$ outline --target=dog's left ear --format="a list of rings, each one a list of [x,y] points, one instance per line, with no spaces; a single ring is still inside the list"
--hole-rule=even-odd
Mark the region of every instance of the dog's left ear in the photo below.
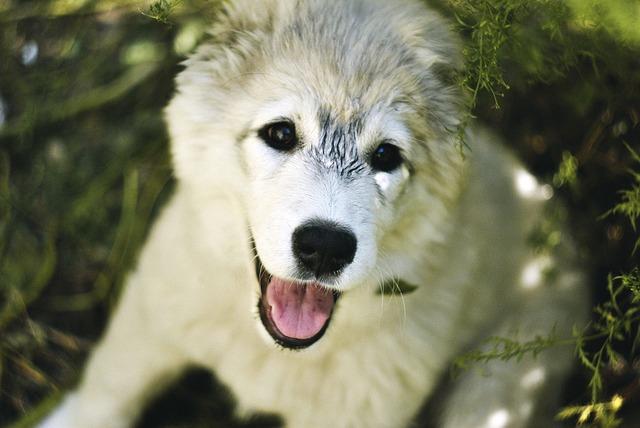
[[[411,17],[399,31],[405,42],[411,49],[416,66],[414,73],[420,83],[420,91],[422,95],[422,99],[417,100],[417,106],[424,106],[423,114],[427,117],[433,132],[445,138],[458,133],[466,103],[465,95],[461,88],[459,77],[463,68],[462,43],[460,38],[452,31],[450,22],[435,11],[425,9],[423,5],[417,4],[414,11],[410,11]]]
[[[443,76],[446,72],[455,73],[461,71],[464,63],[462,53],[462,42],[458,35],[452,30],[450,22],[434,10],[425,10],[419,6],[415,6],[420,8],[412,17],[410,24],[399,30],[409,46],[416,50],[419,54],[418,60],[427,68],[433,70],[435,74],[442,76],[444,80],[449,80]]]

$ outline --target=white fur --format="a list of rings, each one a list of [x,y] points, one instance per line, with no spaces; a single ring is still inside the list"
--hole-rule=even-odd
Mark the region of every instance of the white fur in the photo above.
[[[512,336],[524,340],[552,331],[563,334],[584,317],[586,307],[581,272],[575,267],[569,239],[545,263],[528,247],[527,236],[542,217],[548,194],[489,134],[470,128],[467,139],[472,151],[461,158],[453,135],[459,120],[460,94],[437,79],[436,66],[458,67],[458,45],[439,17],[413,1],[309,0],[299,2],[239,0],[227,6],[227,13],[213,29],[214,41],[205,44],[190,58],[178,79],[178,92],[166,111],[178,186],[172,198],[155,225],[104,339],[94,352],[80,386],[41,428],[127,427],[134,421],[148,399],[190,363],[208,366],[230,388],[244,413],[258,410],[279,413],[289,427],[406,427],[432,393],[439,402],[437,414],[427,415],[443,428],[547,426],[560,385],[571,361],[571,349],[559,347],[519,362],[492,362],[485,368],[492,376],[469,370],[436,392],[435,387],[446,375],[453,357],[493,335]],[[359,244],[354,260],[331,286],[343,292],[325,336],[305,351],[281,350],[266,333],[256,313],[258,287],[250,242],[253,237],[259,257],[271,273],[288,278],[296,276],[290,236],[295,228],[311,218],[329,219],[353,230]],[[339,158],[311,156],[323,133],[317,114],[326,109],[340,125],[361,117],[362,130],[346,143],[361,158],[384,139],[401,147],[408,163],[389,173],[364,170],[347,180],[338,171]],[[289,153],[274,151],[257,136],[258,128],[280,117],[294,121],[302,142],[299,149]],[[397,278],[420,287],[412,294],[389,296],[375,293],[382,282]],[[555,280],[546,278],[542,269],[556,268]]]

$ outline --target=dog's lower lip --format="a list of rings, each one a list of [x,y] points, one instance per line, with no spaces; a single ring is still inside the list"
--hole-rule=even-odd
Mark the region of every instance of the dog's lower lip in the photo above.
[[[335,306],[340,296],[340,292],[332,290],[333,306],[331,313],[320,330],[316,334],[311,337],[302,339],[288,336],[282,333],[278,328],[272,316],[272,307],[268,302],[266,297],[267,289],[273,277],[263,266],[257,253],[255,257],[256,263],[256,274],[259,281],[260,289],[260,296],[258,304],[258,308],[261,320],[265,328],[274,341],[285,348],[294,349],[302,349],[310,346],[319,340],[324,334],[331,320]],[[301,282],[299,286],[303,287],[307,285]]]

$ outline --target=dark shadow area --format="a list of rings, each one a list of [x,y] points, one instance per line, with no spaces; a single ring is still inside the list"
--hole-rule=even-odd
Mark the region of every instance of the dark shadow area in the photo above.
[[[236,404],[228,390],[218,382],[214,376],[205,369],[195,369],[190,370],[174,385],[166,392],[162,394],[150,404],[149,408],[145,411],[137,428],[171,428],[186,427],[195,428],[199,427],[216,428],[277,428],[283,425],[277,415],[253,415],[244,420],[240,420],[232,414]]]

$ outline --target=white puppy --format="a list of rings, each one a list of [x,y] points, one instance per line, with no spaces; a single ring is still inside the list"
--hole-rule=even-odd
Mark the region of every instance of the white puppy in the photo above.
[[[228,3],[205,43],[187,61],[177,80],[177,92],[166,111],[178,188],[152,230],[105,337],[92,355],[81,384],[41,426],[72,428],[129,427],[148,399],[190,364],[209,366],[233,393],[243,412],[264,411],[278,413],[288,427],[406,427],[426,402],[435,396],[440,404],[427,417],[437,426],[454,428],[548,426],[565,373],[571,364],[571,348],[553,348],[534,358],[488,364],[485,374],[470,370],[435,392],[455,356],[495,335],[526,340],[553,330],[562,335],[587,312],[585,295],[567,238],[553,251],[534,251],[527,238],[542,220],[550,189],[539,185],[489,134],[467,129],[468,154],[463,158],[456,137],[462,114],[460,92],[445,78],[459,67],[459,48],[445,21],[415,0],[244,0]]]

